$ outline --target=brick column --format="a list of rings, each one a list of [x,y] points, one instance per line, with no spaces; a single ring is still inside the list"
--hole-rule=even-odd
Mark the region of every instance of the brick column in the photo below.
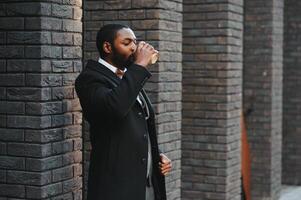
[[[24,1],[8,1],[0,3],[0,145],[0,199],[81,199],[81,190],[82,184],[81,173],[81,117],[79,103],[74,90],[74,80],[81,68],[81,48],[82,40],[81,36],[82,28],[81,19],[82,15],[81,0],[56,0],[44,2],[22,0]]]
[[[247,123],[246,122],[251,151],[251,194],[253,200],[270,199],[278,199],[281,186],[281,161],[282,127],[282,51],[283,29],[283,0],[271,0],[261,1],[245,0],[245,21],[244,44],[244,107],[248,114],[246,117]]]
[[[153,76],[147,83],[145,87],[154,106],[157,117],[156,124],[157,122],[158,137],[161,150],[167,154],[173,161],[173,170],[167,177],[166,182],[168,199],[180,199],[181,149],[181,74],[181,65],[182,57],[181,53],[182,47],[182,4],[181,0],[174,1],[170,0],[149,0],[145,1],[137,0],[119,0],[117,1],[86,1],[84,6],[86,10],[84,14],[85,18],[84,22],[85,46],[84,51],[85,59],[98,59],[98,55],[95,44],[96,33],[103,24],[112,23],[118,23],[125,24],[131,27],[139,40],[145,40],[154,45],[154,47],[160,51],[160,55],[159,62],[150,68]],[[85,163],[88,163],[89,157],[90,145],[88,139],[87,128],[85,134]],[[85,171],[89,168],[85,165]]]
[[[301,84],[300,78],[301,72],[300,66],[301,62],[300,57],[301,50],[300,48],[301,40],[300,36],[301,32],[300,23],[301,25],[301,15],[300,11],[301,5],[300,1],[295,0],[285,1],[284,20],[284,50],[283,54],[284,58],[283,75],[283,149],[282,153],[283,157],[282,183],[290,185],[301,185],[301,159],[299,155],[301,154],[300,142],[301,136],[301,126],[300,122],[301,112],[301,107],[299,106],[301,102],[300,98],[301,94],[300,90]]]
[[[183,11],[184,9],[183,18],[184,23],[183,36],[183,96],[182,163],[182,200],[203,199],[236,200],[240,199],[240,175],[240,140],[241,136],[240,131],[240,119],[242,83],[242,44],[243,22],[243,1],[241,0],[227,2],[219,0],[213,2],[205,1],[196,1],[184,0]]]

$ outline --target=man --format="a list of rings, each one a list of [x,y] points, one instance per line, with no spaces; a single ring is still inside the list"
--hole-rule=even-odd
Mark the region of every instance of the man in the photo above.
[[[165,200],[166,196],[164,176],[171,170],[171,161],[164,155],[159,153],[155,125],[155,116],[150,102],[142,88],[145,83],[151,75],[148,69],[152,56],[157,52],[150,44],[143,42],[137,43],[135,35],[129,27],[123,25],[111,24],[103,27],[99,30],[96,40],[97,46],[100,56],[98,62],[89,60],[86,67],[76,80],[75,86],[83,111],[84,116],[90,124],[90,135],[92,147],[88,183],[88,200]]]

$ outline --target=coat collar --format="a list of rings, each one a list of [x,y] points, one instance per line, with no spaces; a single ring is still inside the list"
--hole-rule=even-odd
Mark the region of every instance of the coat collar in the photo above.
[[[115,84],[119,84],[120,80],[121,79],[117,77],[116,74],[109,69],[105,66],[96,61],[92,60],[88,60],[86,67],[88,69],[93,70],[91,71],[96,71],[104,75],[114,82]]]
[[[119,69],[118,68],[112,65],[103,59],[101,57],[100,59],[99,57],[98,62],[103,65],[109,69],[114,73],[117,73],[115,72]],[[126,72],[127,70],[127,68],[126,68],[123,70],[120,71]]]

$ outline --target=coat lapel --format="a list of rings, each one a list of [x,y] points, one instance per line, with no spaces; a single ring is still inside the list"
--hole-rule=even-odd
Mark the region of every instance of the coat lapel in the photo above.
[[[154,118],[154,112],[151,102],[146,94],[145,90],[143,89],[142,88],[141,93],[143,96],[146,102],[150,112],[150,117],[153,118]]]

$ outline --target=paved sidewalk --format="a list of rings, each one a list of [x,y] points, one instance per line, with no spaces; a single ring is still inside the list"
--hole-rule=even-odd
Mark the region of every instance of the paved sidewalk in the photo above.
[[[301,186],[294,186],[282,185],[282,188],[280,198],[279,200],[300,200],[301,198]]]

